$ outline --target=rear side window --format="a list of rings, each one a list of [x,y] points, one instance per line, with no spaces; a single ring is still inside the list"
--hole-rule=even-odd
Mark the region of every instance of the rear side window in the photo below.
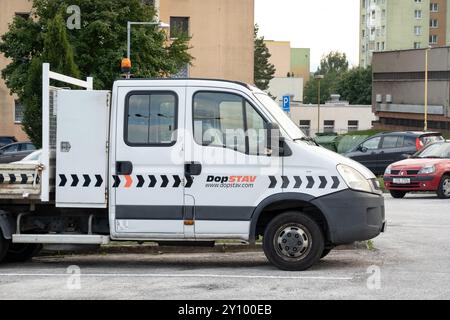
[[[20,151],[35,151],[36,149],[34,145],[30,143],[26,143],[28,144],[22,144],[20,148]]]
[[[175,144],[176,140],[175,132],[177,128],[177,111],[178,105],[177,96],[171,92],[132,92],[126,97],[125,124],[125,133],[124,137],[127,145],[134,146],[170,146]]]
[[[442,141],[446,140],[441,136],[422,136],[420,139],[423,144],[423,145],[427,145],[433,143]]]
[[[397,148],[398,146],[399,140],[399,136],[387,136],[383,138],[382,149],[388,149]]]

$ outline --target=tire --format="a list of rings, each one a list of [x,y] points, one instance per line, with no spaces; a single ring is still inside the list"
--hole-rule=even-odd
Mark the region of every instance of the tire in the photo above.
[[[444,175],[442,178],[437,191],[437,194],[440,199],[450,199],[450,175]]]
[[[4,238],[1,229],[0,230],[0,263],[4,261],[10,245],[10,241]]]
[[[398,199],[402,199],[406,196],[406,192],[402,191],[390,190],[390,193],[393,198]]]
[[[38,254],[42,248],[42,245],[38,244],[11,244],[5,258],[5,261],[10,262],[25,262],[31,260],[31,258]]]
[[[263,240],[263,248],[266,256],[273,265],[282,270],[289,271],[303,271],[308,269],[320,260],[321,255],[324,251],[324,237],[322,231],[317,223],[307,216],[300,212],[288,212],[278,216],[272,220],[266,228]],[[283,244],[288,244],[285,248]]]
[[[324,249],[320,258],[321,259],[325,258],[332,250],[333,249]]]

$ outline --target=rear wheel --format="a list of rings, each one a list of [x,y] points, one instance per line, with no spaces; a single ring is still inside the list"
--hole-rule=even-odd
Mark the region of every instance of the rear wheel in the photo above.
[[[319,261],[321,256],[324,251],[324,236],[318,224],[307,216],[299,212],[287,212],[273,219],[267,227],[264,235],[263,244],[264,251],[266,256],[270,262],[281,270],[294,271],[302,271],[308,269],[314,264]]]
[[[390,193],[393,198],[397,199],[401,199],[405,197],[406,196],[406,192],[393,190],[390,190]]]
[[[324,249],[320,258],[321,259],[325,258],[332,250],[333,249]]]
[[[442,178],[438,188],[437,193],[438,197],[442,199],[449,199],[450,197],[450,175],[444,175]]]
[[[9,249],[6,254],[5,261],[12,262],[26,262],[39,253],[42,248],[42,245],[38,244],[10,244]]]
[[[0,263],[3,262],[6,255],[8,251],[10,243],[10,241],[4,238],[1,229],[0,230]]]

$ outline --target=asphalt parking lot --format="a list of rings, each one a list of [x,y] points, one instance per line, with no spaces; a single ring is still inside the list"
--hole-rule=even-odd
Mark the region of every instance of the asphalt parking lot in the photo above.
[[[446,299],[450,299],[450,200],[438,200],[434,195],[411,195],[400,201],[386,196],[387,216],[389,224],[388,231],[373,241],[374,249],[352,249],[336,250],[309,271],[303,272],[285,272],[277,270],[268,263],[262,252],[165,254],[139,254],[131,253],[60,256],[41,256],[26,264],[9,264],[0,266],[0,299]]]

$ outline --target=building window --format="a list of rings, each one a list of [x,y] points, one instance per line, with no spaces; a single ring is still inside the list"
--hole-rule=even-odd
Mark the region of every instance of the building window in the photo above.
[[[349,120],[348,123],[348,132],[354,132],[359,130],[359,121],[355,120]]]
[[[414,42],[414,49],[420,49],[421,47],[421,43],[419,42]]]
[[[431,19],[430,22],[430,28],[438,28],[439,24],[437,19]]]
[[[142,92],[133,92],[126,98],[126,111],[125,142],[131,146],[170,146],[174,145],[176,141],[176,137],[175,133],[177,128],[177,96],[171,92]]]
[[[374,9],[371,14],[371,18],[374,19],[376,19],[376,12]]]
[[[382,42],[381,45],[381,50],[384,51],[385,49],[385,42]]]
[[[189,35],[189,17],[170,17],[170,37],[172,38],[176,38],[180,36],[185,36]]]
[[[414,33],[416,36],[420,36],[422,34],[422,30],[421,26],[415,26],[414,29]]]
[[[436,35],[430,35],[429,39],[429,43],[434,45],[438,43],[438,36]]]
[[[325,120],[324,123],[324,133],[334,133],[335,129],[335,121],[333,120]]]
[[[304,133],[305,135],[310,136],[311,124],[311,120],[300,120],[300,128]]]
[[[439,4],[437,3],[430,3],[430,11],[433,12],[439,12]]]
[[[422,3],[422,0],[415,0],[415,3]]]
[[[22,123],[23,119],[24,107],[22,103],[18,100],[15,100],[15,104],[14,113],[15,123]]]
[[[416,19],[422,19],[422,10],[415,10],[415,14],[414,14]]]

